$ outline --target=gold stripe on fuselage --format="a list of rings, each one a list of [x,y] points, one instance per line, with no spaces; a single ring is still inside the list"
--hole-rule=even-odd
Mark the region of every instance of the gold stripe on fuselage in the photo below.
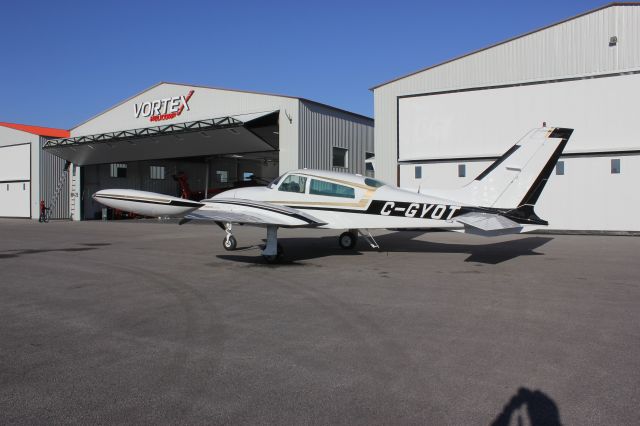
[[[273,201],[269,201],[270,203],[284,205],[293,206],[297,205],[304,206],[322,206],[341,207],[364,208],[368,207],[374,192],[379,188],[343,180],[306,173],[297,172],[294,174],[315,178],[326,181],[332,182],[365,190],[365,193],[359,202],[338,202],[306,201],[296,201],[292,200],[288,201],[281,200]],[[336,198],[331,196],[319,195],[327,197]]]

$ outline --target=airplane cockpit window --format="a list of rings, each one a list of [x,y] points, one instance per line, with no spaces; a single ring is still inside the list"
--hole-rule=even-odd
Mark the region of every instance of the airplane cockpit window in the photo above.
[[[310,194],[319,195],[338,197],[349,198],[355,198],[355,193],[354,188],[346,186],[318,180],[311,179],[310,188]]]
[[[278,189],[280,191],[300,193],[305,193],[306,182],[307,178],[302,176],[294,175],[288,175],[280,185]]]
[[[365,181],[364,181],[367,186],[375,187],[376,188],[386,185],[384,182],[371,178],[366,178]]]

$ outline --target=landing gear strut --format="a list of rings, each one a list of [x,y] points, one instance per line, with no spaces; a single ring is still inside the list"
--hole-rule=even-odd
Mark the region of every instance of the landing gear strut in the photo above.
[[[267,227],[267,241],[265,246],[262,252],[263,257],[266,262],[271,264],[279,262],[282,259],[284,252],[281,246],[277,241],[277,231],[278,227],[272,225]]]
[[[338,242],[341,248],[346,250],[355,248],[358,238],[358,230],[350,230],[343,233],[339,236]]]
[[[232,231],[232,224],[230,223],[225,223],[224,225],[224,229],[226,233],[226,235],[223,241],[223,245],[224,249],[228,251],[232,251],[236,249],[237,245],[237,241],[233,235],[231,231]]]

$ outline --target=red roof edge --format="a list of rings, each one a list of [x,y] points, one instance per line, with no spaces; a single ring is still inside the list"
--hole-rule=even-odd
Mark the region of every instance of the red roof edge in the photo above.
[[[42,136],[60,138],[65,138],[70,136],[70,131],[62,129],[28,125],[12,123],[0,122],[0,126],[22,131]]]

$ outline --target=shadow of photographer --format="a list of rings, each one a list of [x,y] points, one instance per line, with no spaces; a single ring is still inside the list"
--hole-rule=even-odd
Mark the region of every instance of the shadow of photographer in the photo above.
[[[520,388],[518,391],[504,407],[502,411],[491,424],[493,426],[523,426],[527,425],[536,426],[561,426],[558,407],[555,402],[546,394],[538,390],[532,390],[525,388]]]

